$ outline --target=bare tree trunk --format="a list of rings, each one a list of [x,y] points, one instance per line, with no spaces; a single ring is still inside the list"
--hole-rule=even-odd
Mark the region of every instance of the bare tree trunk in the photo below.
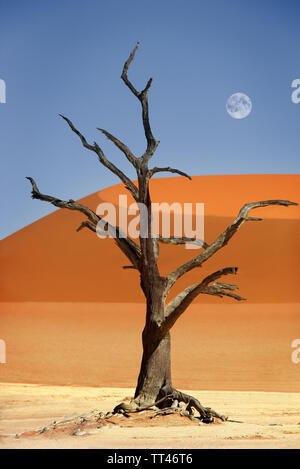
[[[143,339],[143,354],[139,376],[135,394],[135,402],[140,406],[145,406],[152,405],[164,395],[168,394],[172,390],[171,375],[170,344],[170,336],[169,332],[164,338],[162,338],[154,349],[152,343],[151,334],[146,325],[142,335]]]
[[[143,353],[139,376],[135,393],[135,402],[140,406],[150,405],[157,401],[162,395],[162,389],[171,388],[171,370],[170,347],[170,333],[163,335],[160,332],[160,327],[165,318],[164,295],[166,284],[166,279],[154,273],[150,283],[147,283],[148,288],[144,290],[147,300],[146,321],[142,336]],[[153,240],[150,240],[151,245]],[[147,272],[149,275],[149,268]]]

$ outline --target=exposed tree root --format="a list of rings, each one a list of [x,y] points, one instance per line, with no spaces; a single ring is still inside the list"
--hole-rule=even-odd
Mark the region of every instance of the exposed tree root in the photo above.
[[[150,409],[154,410],[155,414],[151,418],[163,415],[167,415],[171,414],[180,413],[180,415],[185,416],[193,420],[199,419],[202,423],[213,423],[217,419],[224,421],[228,420],[228,417],[219,414],[209,407],[203,407],[199,401],[194,397],[174,389],[168,389],[168,394],[166,394],[160,399],[146,406],[142,406],[138,404],[138,397],[129,402],[123,402],[114,408],[113,413],[120,413],[128,415],[131,413],[139,412]],[[194,416],[195,410],[200,416]],[[164,393],[163,389],[161,393]]]
[[[179,415],[199,424],[212,423],[217,419],[230,422],[243,423],[239,421],[231,420],[224,416],[220,415],[209,407],[203,407],[197,399],[187,394],[181,392],[169,387],[168,394],[166,394],[158,400],[146,406],[138,405],[134,399],[129,402],[123,402],[115,407],[113,411],[104,413],[96,410],[80,415],[70,415],[54,421],[48,425],[30,430],[14,434],[1,434],[0,437],[27,437],[37,435],[44,433],[48,435],[50,431],[71,428],[73,436],[87,435],[91,433],[96,433],[106,426],[118,426],[118,422],[114,421],[114,417],[118,416],[121,420],[124,418],[130,418],[130,414],[150,410],[154,412],[147,415],[150,419],[154,419],[169,415],[175,414]],[[161,394],[165,393],[162,389]]]
[[[214,418],[219,419],[222,421],[226,421],[227,417],[219,414],[215,411],[209,407],[203,407],[199,401],[194,397],[176,390],[174,388],[173,393],[173,399],[175,399],[179,402],[183,402],[187,405],[186,409],[192,414],[194,409],[199,412],[200,418],[204,423],[210,423],[214,422]]]

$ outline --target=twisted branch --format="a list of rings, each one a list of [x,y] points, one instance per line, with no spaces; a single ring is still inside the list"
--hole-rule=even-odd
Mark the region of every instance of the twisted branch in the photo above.
[[[100,131],[111,141],[123,152],[130,163],[136,168],[138,167],[138,159],[136,158],[128,147],[118,139],[111,134],[107,131],[103,129],[99,128],[96,129]]]
[[[93,224],[87,221],[83,221],[85,222],[82,222],[80,226],[78,227],[76,231],[78,232],[82,230],[83,228],[87,228],[94,232],[98,231],[97,230],[97,227]]]
[[[161,168],[157,167],[153,167],[155,168],[150,169],[148,173],[149,179],[155,174],[161,172],[169,172],[173,173],[178,174],[187,178],[190,180],[192,180],[191,176],[185,173],[180,170],[169,167],[165,167]]]
[[[71,199],[64,201],[55,197],[43,194],[39,190],[33,178],[29,177],[25,177],[31,182],[32,188],[32,199],[38,199],[44,201],[49,202],[53,205],[59,208],[66,208],[70,210],[74,210],[79,211],[85,214],[91,222],[96,226],[100,219],[98,215],[89,208]]]
[[[225,246],[240,227],[243,224],[247,221],[261,221],[261,218],[248,217],[248,213],[255,208],[264,207],[272,205],[279,205],[283,206],[298,205],[297,203],[285,200],[268,200],[266,201],[261,201],[252,203],[248,203],[243,206],[239,212],[238,215],[231,225],[230,225],[217,237],[213,243],[208,246],[198,255],[176,269],[168,275],[168,285],[167,292],[181,276],[193,269],[199,267],[219,250]]]
[[[88,228],[94,232],[96,232],[98,222],[102,219],[96,213],[89,208],[71,199],[67,201],[64,201],[55,197],[43,194],[39,190],[33,178],[27,176],[27,179],[31,182],[32,188],[32,198],[48,202],[59,208],[65,208],[71,210],[79,211],[86,215],[89,221],[85,221],[76,229],[79,231],[84,228]],[[139,246],[129,238],[124,237],[123,231],[120,238],[121,232],[119,227],[114,227],[106,221],[108,228],[115,229],[116,235],[115,242],[131,262],[134,267],[138,269],[140,268],[140,258],[141,254]]]
[[[183,237],[179,238],[171,236],[167,238],[160,236],[156,239],[161,242],[167,244],[181,245],[184,244],[192,244],[197,245],[204,248],[208,247],[208,244],[203,241],[203,240],[196,238]]]
[[[61,117],[66,121],[73,132],[78,135],[81,141],[83,146],[89,150],[96,153],[101,164],[107,168],[119,178],[125,185],[131,193],[135,200],[138,200],[138,196],[139,196],[137,187],[133,183],[124,173],[111,162],[107,159],[102,150],[96,142],[92,145],[89,144],[84,137],[68,118],[60,114]],[[122,143],[118,141],[120,144]]]
[[[188,287],[176,296],[167,306],[165,310],[165,319],[161,327],[162,334],[165,335],[171,328],[177,320],[184,312],[192,302],[200,293],[217,294],[220,296],[220,294],[230,296],[238,296],[229,292],[227,294],[226,289],[235,289],[239,288],[233,285],[225,284],[218,284],[216,283],[209,287],[210,283],[225,275],[232,274],[236,275],[238,268],[236,267],[227,267],[217,271],[204,278],[201,283],[192,285]]]
[[[121,76],[122,79],[126,85],[131,91],[139,100],[142,106],[142,116],[143,124],[145,135],[147,142],[147,147],[145,152],[141,158],[146,165],[154,153],[159,143],[154,137],[151,130],[149,118],[148,99],[148,92],[152,82],[152,78],[149,79],[143,91],[139,92],[136,89],[129,80],[127,75],[129,67],[132,61],[139,46],[139,41],[134,48],[126,62],[125,62]]]
[[[235,285],[231,285],[228,289],[228,287],[221,287],[216,283],[206,287],[203,291],[200,292],[200,294],[207,294],[220,297],[221,298],[223,298],[223,296],[227,296],[232,298],[238,301],[244,301],[247,299],[245,298],[240,296],[227,290],[227,289],[231,290],[239,288]],[[234,288],[231,287],[236,287]]]

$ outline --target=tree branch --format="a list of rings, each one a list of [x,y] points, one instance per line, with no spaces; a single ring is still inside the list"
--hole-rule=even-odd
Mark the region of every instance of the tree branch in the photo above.
[[[121,77],[125,83],[136,97],[139,99],[140,94],[135,88],[129,80],[127,76],[128,69],[131,63],[140,44],[138,41],[137,43],[124,65]]]
[[[247,299],[229,291],[225,291],[227,289],[218,287],[216,283],[211,285],[207,286],[204,290],[199,293],[203,294],[207,294],[217,296],[221,298],[223,298],[223,296],[227,296],[232,298],[238,301],[242,301]],[[238,288],[235,286],[234,286],[234,287]],[[232,288],[229,289],[232,290]]]
[[[73,132],[78,135],[81,140],[83,146],[91,151],[96,153],[101,164],[103,165],[116,175],[125,185],[131,193],[135,200],[138,200],[138,196],[139,196],[137,187],[133,183],[124,173],[111,162],[107,159],[102,150],[96,142],[92,145],[87,142],[85,138],[76,128],[70,120],[66,117],[60,114],[61,117],[66,121]]]
[[[239,287],[236,285],[230,284],[219,282],[215,282],[213,285],[219,288],[224,289],[230,290],[234,291],[232,290],[237,290]]]
[[[100,128],[96,129],[100,131],[111,141],[123,152],[130,163],[136,168],[138,167],[138,159],[136,158],[128,147],[118,139],[111,134],[105,130]]]
[[[227,267],[217,271],[204,278],[201,283],[192,285],[188,287],[176,296],[167,306],[165,310],[165,319],[161,327],[162,334],[165,335],[171,328],[177,320],[184,312],[196,297],[201,293],[224,295],[237,297],[237,295],[225,291],[228,289],[232,290],[239,288],[234,285],[216,283],[210,286],[208,285],[212,282],[225,275],[232,274],[236,275],[238,268],[236,267]]]
[[[78,227],[76,231],[78,232],[82,230],[83,228],[87,228],[94,232],[98,231],[96,230],[96,226],[93,224],[87,221],[83,221],[85,222],[82,222],[80,226]]]
[[[38,188],[33,178],[27,176],[27,179],[31,182],[32,188],[32,198],[48,202],[59,208],[65,208],[71,210],[80,211],[88,217],[89,221],[84,221],[77,230],[78,232],[85,227],[95,232],[96,232],[96,227],[101,218],[93,211],[89,208],[71,199],[66,201],[47,195],[41,193]],[[106,223],[111,228],[115,228],[117,237],[114,239],[118,246],[132,263],[134,267],[140,269],[140,258],[141,252],[139,246],[129,238],[119,237],[120,233],[119,227],[113,227],[107,221]]]
[[[147,148],[145,152],[141,157],[143,162],[147,164],[149,160],[154,153],[159,143],[154,137],[150,126],[148,104],[148,92],[152,82],[152,78],[149,79],[143,91],[139,92],[136,89],[129,80],[127,75],[129,67],[132,61],[139,46],[139,43],[137,43],[126,62],[125,62],[121,76],[122,79],[126,85],[131,91],[140,101],[142,106],[142,116],[143,124],[145,135],[147,142]]]
[[[202,240],[197,238],[193,238],[183,237],[179,238],[171,236],[167,238],[165,238],[160,236],[156,239],[161,242],[167,244],[181,245],[184,244],[194,244],[204,248],[208,247],[208,244],[206,243]]]
[[[161,172],[169,172],[178,174],[187,178],[190,180],[192,180],[191,176],[185,173],[180,170],[169,167],[159,168],[160,167],[155,167],[151,169],[150,168],[148,175],[149,173],[149,179],[155,174]]]
[[[262,218],[256,218],[248,217],[248,213],[255,208],[264,207],[272,205],[279,205],[283,206],[298,205],[297,203],[285,200],[268,200],[266,201],[262,201],[245,204],[240,210],[238,215],[231,225],[230,225],[218,236],[214,242],[205,248],[200,254],[179,267],[168,275],[168,291],[180,277],[194,268],[199,267],[219,250],[224,247],[238,230],[243,223],[247,221],[260,221]]]
[[[67,201],[64,201],[55,197],[43,194],[39,190],[33,178],[29,177],[25,177],[31,182],[32,188],[32,199],[38,199],[44,201],[49,202],[53,205],[59,208],[66,208],[70,210],[74,210],[79,211],[85,214],[92,223],[96,225],[99,222],[100,218],[98,215],[89,208],[71,199]]]

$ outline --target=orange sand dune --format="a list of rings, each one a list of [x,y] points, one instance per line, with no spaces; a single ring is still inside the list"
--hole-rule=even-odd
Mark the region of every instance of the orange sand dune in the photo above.
[[[2,240],[0,253],[1,271],[0,336],[7,343],[7,364],[0,364],[0,381],[107,386],[135,386],[141,353],[140,333],[143,327],[144,315],[143,296],[140,291],[138,277],[135,271],[122,269],[128,262],[112,240],[101,240],[88,230],[75,231],[83,219],[83,215],[63,210],[58,210]],[[299,365],[291,361],[291,342],[300,335],[299,250],[299,207],[270,207],[253,211],[253,216],[263,216],[265,221],[245,224],[226,247],[200,269],[188,274],[174,292],[188,284],[198,282],[204,275],[226,266],[239,266],[238,276],[225,279],[239,285],[241,295],[248,298],[248,303],[237,303],[227,298],[222,299],[201,295],[175,326],[173,332],[173,363],[174,385],[184,388],[300,392]],[[209,243],[229,224],[245,202],[279,198],[299,202],[299,175],[243,175],[239,176],[197,176],[190,182],[182,178],[164,178],[151,181],[152,201],[205,202],[205,240]],[[166,273],[196,253],[180,247],[162,245],[160,265],[162,272]],[[83,203],[95,209],[101,200],[118,202],[118,193],[128,194],[119,184],[82,199]],[[40,188],[50,194],[52,188]]]
[[[1,242],[0,262],[2,267],[1,288],[1,301],[43,301],[142,302],[144,298],[140,291],[137,272],[122,269],[128,262],[125,256],[118,250],[113,240],[102,240],[89,230],[75,231],[85,217],[81,214],[62,210],[58,210],[8,237]],[[264,216],[264,222],[250,222],[243,226],[227,246],[200,269],[188,274],[179,287],[198,281],[203,275],[227,266],[239,266],[238,277],[233,279],[240,286],[241,294],[254,302],[292,302],[300,300],[299,277],[299,207],[281,207],[273,206],[253,211],[254,216]],[[243,175],[239,176],[196,176],[191,182],[182,178],[166,178],[153,180],[151,184],[153,201],[178,202],[205,202],[205,239],[209,244],[231,222],[241,206],[246,202],[278,198],[300,201],[299,187],[300,176],[290,175]],[[168,272],[196,253],[183,247],[163,245],[161,249],[160,265],[163,273]],[[119,184],[84,198],[82,202],[95,210],[100,201],[118,202],[118,193],[128,194]],[[198,301],[219,303],[219,299],[199,297]]]

